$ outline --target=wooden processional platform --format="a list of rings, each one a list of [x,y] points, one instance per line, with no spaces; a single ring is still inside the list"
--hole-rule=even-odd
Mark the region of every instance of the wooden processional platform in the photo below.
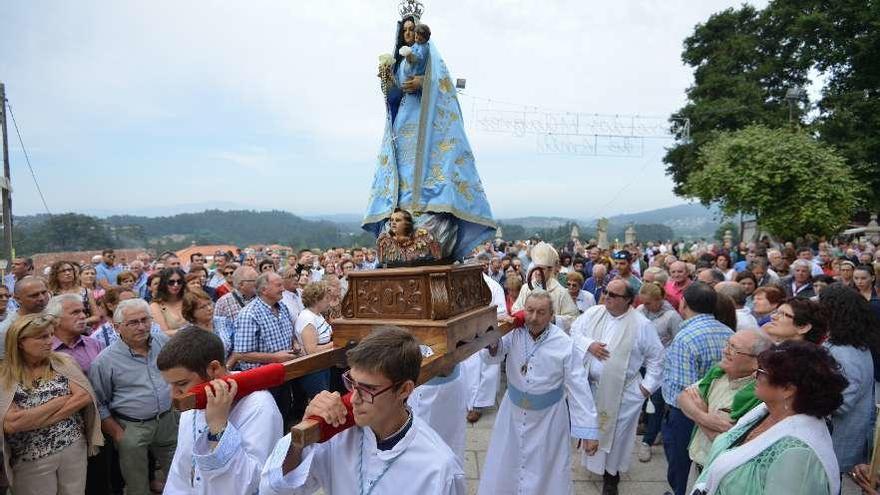
[[[390,325],[399,326],[411,332],[421,343],[430,347],[434,354],[424,359],[419,382],[423,383],[433,377],[450,373],[455,365],[499,338],[496,308],[491,305],[491,293],[483,278],[480,265],[438,265],[429,266],[382,269],[354,272],[348,274],[349,288],[342,302],[342,317],[332,321],[334,346],[339,348],[361,340],[375,328]]]

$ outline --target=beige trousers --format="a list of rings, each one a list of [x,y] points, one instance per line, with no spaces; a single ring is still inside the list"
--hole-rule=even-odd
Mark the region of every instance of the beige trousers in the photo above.
[[[11,492],[15,495],[82,495],[85,490],[87,461],[87,446],[85,438],[81,438],[59,452],[35,461],[22,461],[13,467],[14,482],[11,487]]]

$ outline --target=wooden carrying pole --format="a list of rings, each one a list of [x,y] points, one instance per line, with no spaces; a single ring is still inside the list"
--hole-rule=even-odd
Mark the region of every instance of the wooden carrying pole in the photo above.
[[[423,360],[421,373],[417,385],[423,384],[436,376],[449,373],[453,367],[481,349],[499,342],[501,337],[513,329],[512,325],[505,322],[499,324],[497,329],[487,332],[479,338],[458,347],[453,353],[445,355],[435,355]],[[291,427],[291,435],[293,444],[301,448],[321,441],[321,433],[319,421],[309,419],[305,419],[298,424]]]
[[[337,366],[345,366],[345,353],[353,344],[348,346],[322,351],[289,361],[283,363],[284,369],[284,380],[287,381],[307,375],[317,371]],[[196,397],[194,393],[189,393],[181,397],[173,400],[174,407],[180,412],[196,408]]]

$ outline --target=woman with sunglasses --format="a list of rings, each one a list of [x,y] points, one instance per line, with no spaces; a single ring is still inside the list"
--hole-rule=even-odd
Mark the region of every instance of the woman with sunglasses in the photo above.
[[[59,261],[54,263],[50,268],[48,283],[49,290],[55,296],[62,294],[73,294],[77,295],[81,298],[86,318],[86,323],[89,328],[94,327],[100,323],[100,317],[95,299],[90,291],[82,286],[77,268],[73,263],[66,261]]]
[[[225,264],[222,268],[218,268],[221,272],[223,279],[215,288],[215,301],[233,291],[233,275],[235,271],[239,266],[239,263],[230,262]]]
[[[833,284],[820,293],[820,302],[826,306],[829,312],[828,338],[824,345],[838,362],[849,383],[843,394],[843,404],[831,416],[833,428],[832,438],[842,474],[850,472],[856,464],[865,462],[868,458],[866,440],[871,432],[874,409],[874,386],[878,371],[877,360],[873,358],[880,347],[880,323],[867,302],[857,291],[840,284]]]
[[[4,473],[16,495],[36,495],[85,493],[87,456],[94,455],[104,442],[94,391],[77,363],[70,357],[52,351],[52,339],[56,318],[33,313],[21,317],[10,326],[5,339],[6,355],[0,370],[0,411],[4,433],[2,440]]]
[[[186,291],[185,273],[179,268],[165,268],[160,274],[158,289],[155,297],[150,305],[153,320],[157,323],[166,335],[173,336],[181,328],[187,325],[187,321],[182,315],[182,304],[183,296]]]
[[[741,418],[734,427],[718,436],[713,443],[706,466],[698,478],[692,493],[710,495],[804,494],[815,495],[837,495],[841,489],[838,462],[824,418],[839,408],[843,402],[847,380],[841,373],[838,364],[825,348],[806,342],[788,341],[759,354],[754,393],[763,402]]]

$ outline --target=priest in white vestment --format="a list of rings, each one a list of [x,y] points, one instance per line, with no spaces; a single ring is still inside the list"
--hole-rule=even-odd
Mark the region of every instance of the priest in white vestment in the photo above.
[[[572,322],[579,316],[580,312],[568,292],[566,287],[562,286],[557,279],[557,268],[559,264],[559,256],[556,250],[550,245],[544,242],[540,242],[531,249],[532,266],[529,270],[526,283],[522,288],[518,297],[511,307],[512,312],[516,313],[524,309],[526,299],[533,290],[540,289],[549,294],[555,308],[554,323],[567,332]]]
[[[599,449],[594,455],[582,455],[582,464],[594,473],[603,475],[603,495],[616,495],[621,472],[627,471],[630,464],[641,407],[645,400],[661,386],[664,350],[654,326],[644,315],[631,307],[636,294],[633,288],[621,279],[614,279],[606,287],[604,304],[590,308],[572,324],[571,335],[575,346],[585,355],[584,364],[597,409],[599,429]],[[644,378],[639,374],[642,367],[647,370]]]
[[[595,408],[587,381],[583,351],[574,346],[571,339],[562,329],[550,323],[554,314],[551,297],[545,291],[534,291],[525,302],[525,326],[514,330],[503,337],[498,345],[481,351],[481,356],[489,362],[499,363],[505,359],[508,387],[494,425],[478,491],[482,495],[509,494],[539,495],[571,493],[571,454],[572,438],[579,439],[584,450],[593,453],[598,445],[598,426]]]

